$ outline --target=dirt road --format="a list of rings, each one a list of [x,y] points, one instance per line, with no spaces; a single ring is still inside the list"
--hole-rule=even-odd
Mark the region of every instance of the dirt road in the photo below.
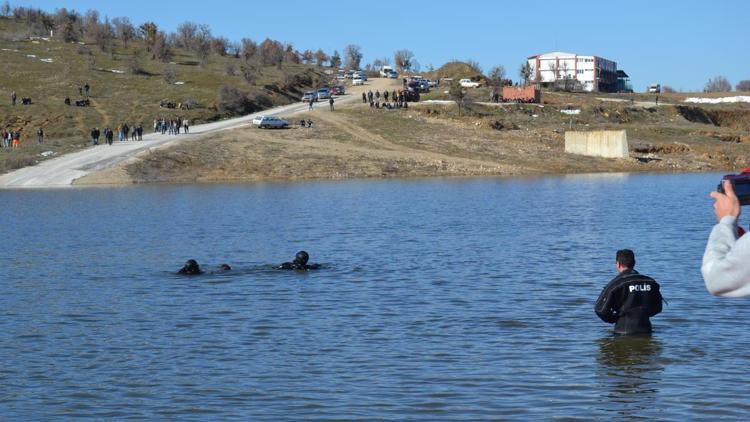
[[[308,111],[309,107],[308,103],[296,103],[286,106],[278,107],[241,117],[190,127],[190,134],[173,135],[145,134],[142,141],[115,142],[112,146],[105,145],[93,146],[84,150],[44,161],[34,166],[23,168],[4,175],[0,176],[0,189],[43,188],[53,188],[70,187],[75,180],[93,173],[110,169],[127,160],[133,159],[142,153],[204,137],[209,134],[250,125],[253,118],[261,115],[288,116]],[[365,86],[351,87],[348,93],[335,99],[337,106],[361,100],[361,92],[369,90],[391,88],[399,84],[399,80],[383,79],[371,79]],[[328,101],[322,101],[314,104],[314,109],[328,108]]]

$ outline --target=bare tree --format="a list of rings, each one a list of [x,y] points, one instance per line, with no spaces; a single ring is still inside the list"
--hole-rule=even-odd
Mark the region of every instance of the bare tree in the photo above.
[[[223,57],[227,55],[230,42],[227,38],[223,37],[216,37],[211,39],[210,44],[212,52],[217,55]]]
[[[242,53],[241,51],[242,56],[245,61],[249,61],[251,58],[255,57],[258,51],[258,47],[257,43],[252,40],[244,37],[241,41],[242,49]]]
[[[136,33],[135,28],[127,17],[119,17],[113,19],[112,23],[114,27],[117,38],[118,38],[122,41],[124,46],[127,46],[130,41],[135,38]]]
[[[347,69],[352,69],[356,70],[360,68],[360,66],[363,55],[361,52],[361,48],[357,45],[350,44],[345,47],[344,52],[344,64]]]
[[[506,69],[501,65],[499,65],[494,67],[489,71],[488,80],[490,85],[497,88],[502,86],[506,77]]]
[[[313,62],[314,58],[314,54],[312,50],[308,49],[306,49],[302,54],[301,59],[302,57],[302,61],[306,64],[310,64]]]
[[[524,61],[526,62],[522,63],[519,69],[519,74],[520,78],[524,81],[524,85],[528,84],[528,83],[531,78],[532,71],[531,67],[528,62],[529,61]]]
[[[90,38],[94,38],[95,35],[99,28],[99,12],[95,10],[88,10],[85,15],[83,19],[83,27],[84,35]]]
[[[464,107],[464,102],[466,98],[466,93],[463,88],[457,80],[454,80],[450,87],[449,91],[449,95],[452,100],[457,104],[459,116],[461,116],[463,105]]]
[[[318,49],[314,54],[314,58],[317,66],[322,66],[325,62],[329,61],[329,57],[328,56],[322,49]]]
[[[299,53],[296,51],[291,43],[288,43],[285,47],[284,57],[283,61],[289,63],[299,64],[301,61]]]
[[[706,84],[704,88],[704,92],[730,92],[732,89],[731,85],[727,78],[723,76],[717,76],[714,78],[709,80]]]
[[[468,59],[466,63],[473,71],[480,75],[483,73],[482,70],[481,65],[476,60]]]
[[[284,46],[280,42],[267,38],[260,44],[259,48],[262,64],[267,65],[274,65],[279,66],[283,62],[285,53]]]
[[[91,24],[89,35],[100,48],[104,52],[112,52],[113,42],[115,35],[114,29],[107,18],[102,24]]]
[[[241,65],[241,72],[244,79],[247,83],[253,85],[261,74],[261,67],[257,64],[255,60],[250,61],[245,64]]]
[[[163,75],[164,81],[168,84],[174,84],[177,80],[177,76],[175,68],[173,66],[170,66],[166,67]]]
[[[198,32],[198,24],[193,22],[187,21],[179,25],[177,29],[178,47],[181,47],[185,49],[192,50],[194,47],[194,41]]]
[[[333,54],[331,56],[329,61],[331,69],[332,68],[339,68],[341,65],[342,61],[338,51],[334,50]]]
[[[559,63],[556,61],[551,61],[549,62],[548,63],[548,69],[553,72],[553,81],[556,82],[559,78]]]
[[[740,80],[735,87],[736,92],[737,91],[741,91],[745,92],[750,91],[750,80]]]
[[[139,28],[139,33],[144,41],[147,51],[153,51],[154,46],[159,32],[158,27],[155,23],[151,22],[144,22]]]
[[[155,36],[154,42],[152,48],[152,58],[160,60],[164,62],[169,62],[173,56],[173,52],[171,44],[168,41],[166,35],[163,31],[159,31]]]
[[[234,41],[229,41],[226,47],[226,50],[229,55],[235,58],[240,58],[241,49],[241,45],[238,42]]]
[[[665,85],[661,87],[662,94],[663,93],[675,93],[676,91],[674,88],[668,85]]]
[[[394,55],[394,61],[397,71],[402,72],[411,70],[413,66],[414,58],[414,53],[407,49],[403,49],[395,52]]]
[[[9,1],[6,0],[0,8],[0,14],[4,17],[10,17],[11,15],[11,7]]]

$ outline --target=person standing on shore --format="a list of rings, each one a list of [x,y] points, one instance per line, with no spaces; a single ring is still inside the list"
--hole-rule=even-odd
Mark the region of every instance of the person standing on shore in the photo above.
[[[330,97],[329,100],[330,111],[334,111],[334,98],[332,97]]]
[[[16,105],[17,95],[15,91],[13,91],[11,95],[11,100],[12,106],[14,106]]]
[[[44,132],[42,128],[40,127],[37,132],[38,140],[38,144],[42,145],[44,138]]]
[[[313,110],[314,100],[314,96],[310,98],[309,103],[309,110]]]

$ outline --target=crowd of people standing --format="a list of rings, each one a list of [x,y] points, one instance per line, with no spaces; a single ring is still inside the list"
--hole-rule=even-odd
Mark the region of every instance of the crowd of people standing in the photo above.
[[[391,92],[384,90],[382,94],[378,89],[374,92],[371,90],[362,93],[362,102],[371,106],[369,107],[378,109],[383,108],[391,109],[398,108],[408,108],[408,105],[405,92],[402,90],[394,90]],[[382,97],[382,103],[380,102]]]

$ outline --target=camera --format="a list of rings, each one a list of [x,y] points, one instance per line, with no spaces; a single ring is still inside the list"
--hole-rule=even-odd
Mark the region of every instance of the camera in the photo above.
[[[745,168],[738,174],[725,175],[722,179],[718,186],[717,191],[721,193],[725,193],[722,184],[724,180],[729,180],[733,185],[735,193],[738,198],[741,205],[750,205],[750,168]]]

